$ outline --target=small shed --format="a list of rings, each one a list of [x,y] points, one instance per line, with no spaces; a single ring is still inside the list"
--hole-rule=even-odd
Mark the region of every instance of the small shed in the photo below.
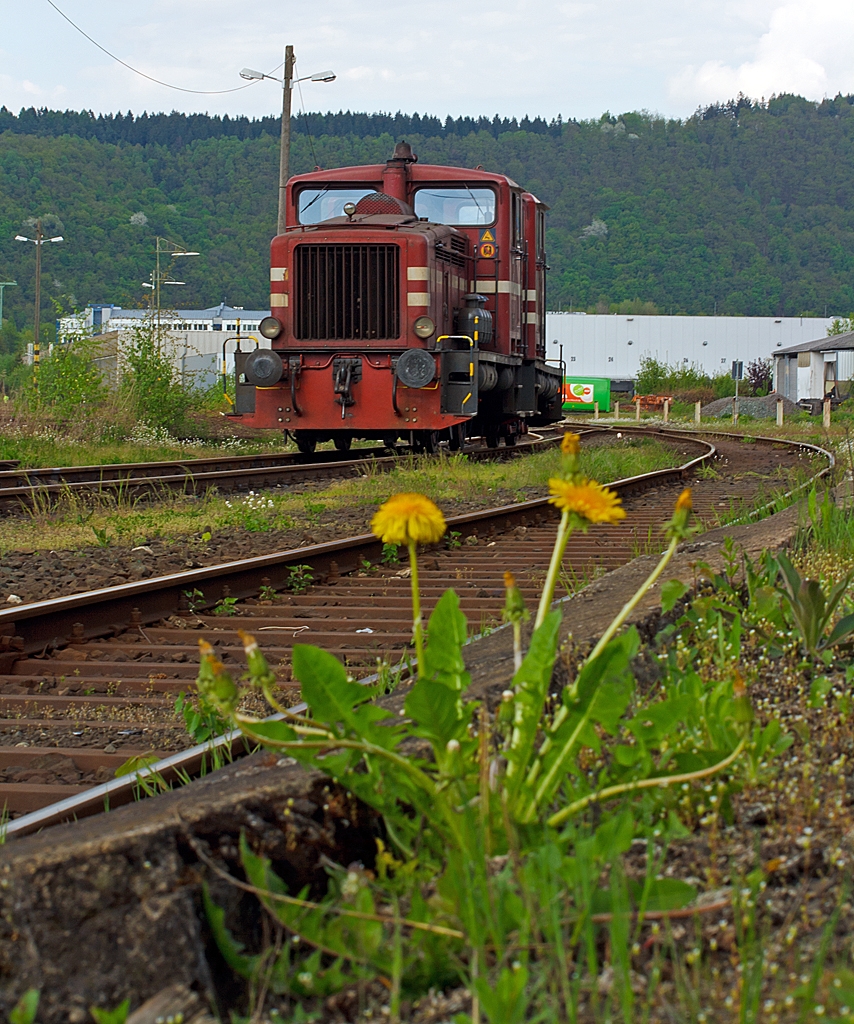
[[[806,400],[823,400],[828,393],[839,399],[849,397],[854,379],[854,331],[780,349],[774,352],[774,389],[778,394],[795,402]]]

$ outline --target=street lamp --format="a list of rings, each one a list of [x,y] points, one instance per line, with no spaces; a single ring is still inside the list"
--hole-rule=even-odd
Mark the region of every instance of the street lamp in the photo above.
[[[173,280],[168,277],[169,267],[161,272],[161,255],[168,253],[172,258],[200,256],[199,252],[186,250],[167,238],[160,236],[156,236],[156,265],[155,270],[152,274],[152,282],[143,282],[142,287],[153,289],[157,316],[158,344],[159,338],[161,315],[161,285],[175,285],[184,286],[186,282]]]
[[[293,46],[288,44],[285,49],[284,75],[282,79],[245,67],[240,73],[240,77],[248,81],[267,79],[271,79],[281,83],[283,88],[283,107],[281,127],[280,164],[277,234],[283,234],[286,224],[286,187],[289,176],[289,170],[291,106],[291,96],[293,85],[298,82],[306,81],[321,82],[333,82],[336,78],[335,73],[329,70],[317,73],[297,79],[292,78],[295,61]]]
[[[35,294],[34,331],[33,361],[35,385],[38,386],[38,375],[40,356],[40,301],[41,279],[41,255],[42,247],[46,242],[61,243],[65,239],[60,235],[46,238],[43,233],[41,216],[36,221],[35,226],[36,238],[31,238],[20,234],[15,236],[15,240],[21,242],[30,242],[36,245],[36,271]]]

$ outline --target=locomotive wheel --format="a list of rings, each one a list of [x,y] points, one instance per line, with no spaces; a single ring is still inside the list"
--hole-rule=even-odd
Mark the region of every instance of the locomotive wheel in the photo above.
[[[514,447],[516,444],[518,435],[514,434],[505,436],[505,447]]]
[[[438,436],[436,431],[419,431],[414,433],[413,440],[413,448],[416,453],[423,454],[435,454],[438,449]]]
[[[487,447],[492,448],[497,448],[499,445],[499,437],[498,428],[487,429],[484,435]]]
[[[298,433],[295,436],[295,440],[299,451],[304,454],[314,454],[317,444],[317,440],[313,437],[307,437]]]
[[[453,426],[450,429],[449,449],[452,451],[459,451],[464,447],[466,434],[466,426],[464,422]]]
[[[352,439],[348,436],[337,436],[332,439],[336,450],[343,452],[349,451],[351,449]]]

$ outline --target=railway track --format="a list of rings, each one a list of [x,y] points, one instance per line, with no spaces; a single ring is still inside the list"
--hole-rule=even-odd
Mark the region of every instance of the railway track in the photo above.
[[[289,658],[294,642],[310,642],[324,647],[346,661],[357,678],[376,672],[378,660],[398,663],[410,639],[409,580],[404,565],[381,564],[382,546],[372,535],[364,535],[0,611],[0,803],[20,819],[9,822],[9,835],[22,834],[51,822],[95,812],[134,798],[135,778],[113,779],[115,769],[133,756],[169,756],[156,769],[168,781],[199,768],[202,751],[179,751],[188,742],[172,708],[178,692],[193,690],[200,635],[211,641],[227,666],[240,673],[244,661],[237,628],[254,633],[277,672],[286,703],[299,701],[299,687],[290,677]],[[621,493],[628,517],[620,527],[594,527],[571,538],[564,562],[564,592],[661,544],[660,528],[685,481],[693,476],[696,515],[705,526],[717,526],[721,515],[752,504],[807,456],[822,458],[812,477],[829,472],[833,456],[809,445],[716,435],[714,443],[687,432],[653,431],[680,451],[681,465],[610,484]],[[427,613],[448,586],[456,588],[474,633],[498,625],[503,599],[503,571],[513,571],[530,606],[535,604],[553,544],[556,513],[544,498],[448,519],[450,544],[426,551],[421,560],[422,595]],[[649,436],[649,430],[621,428],[617,436]],[[232,615],[213,615],[225,598]]]
[[[259,455],[226,455],[168,461],[89,466],[24,469],[12,462],[0,462],[0,512],[8,514],[39,506],[51,505],[71,495],[101,495],[128,500],[169,495],[177,492],[198,494],[213,488],[225,493],[261,488],[286,487],[306,482],[340,477],[358,473],[368,460],[376,468],[388,469],[413,452],[405,445],[392,455],[384,445],[366,448],[355,448],[347,452],[322,451],[307,455],[296,452],[270,453]],[[556,442],[555,430],[532,434],[511,448],[490,449],[484,444],[470,444],[463,450],[470,459],[479,460],[513,457]]]

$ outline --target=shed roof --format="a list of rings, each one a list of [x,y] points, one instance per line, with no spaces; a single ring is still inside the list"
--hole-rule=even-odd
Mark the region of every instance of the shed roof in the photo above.
[[[821,352],[854,349],[854,331],[838,335],[822,337],[816,340],[776,350],[773,356],[792,355],[803,352]]]

